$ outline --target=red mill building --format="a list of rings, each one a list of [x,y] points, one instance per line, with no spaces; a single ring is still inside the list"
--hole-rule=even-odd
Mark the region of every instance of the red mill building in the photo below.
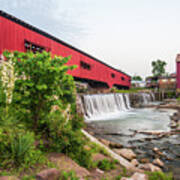
[[[180,93],[180,54],[178,54],[176,58],[176,85],[177,83],[176,87],[178,92]]]
[[[17,50],[25,53],[28,49],[32,49],[34,51],[40,51],[44,50],[49,51],[53,54],[64,56],[68,56],[71,55],[72,57],[68,64],[72,65],[76,64],[79,67],[70,73],[74,78],[76,80],[84,82],[88,82],[91,86],[96,87],[107,87],[112,88],[110,87],[115,86],[118,88],[124,88],[128,89],[130,87],[130,83],[131,77],[125,73],[108,65],[100,60],[82,51],[49,34],[35,27],[28,24],[21,20],[2,11],[0,11],[0,55],[5,50]]]

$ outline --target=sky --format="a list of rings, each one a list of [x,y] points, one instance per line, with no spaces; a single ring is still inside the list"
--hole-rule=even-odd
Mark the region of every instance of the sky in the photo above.
[[[166,71],[170,73],[175,72],[175,60],[177,53],[180,53],[180,0],[95,0],[0,0],[0,9],[5,11],[51,34],[105,62],[110,65],[127,73],[132,76],[137,75],[144,77],[151,75],[152,68],[151,66],[151,62],[159,59],[167,62]]]

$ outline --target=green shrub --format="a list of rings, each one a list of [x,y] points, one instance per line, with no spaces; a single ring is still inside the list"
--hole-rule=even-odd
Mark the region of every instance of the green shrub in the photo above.
[[[173,180],[173,175],[171,173],[167,174],[166,174],[162,172],[147,172],[148,176],[149,176],[149,180]]]
[[[89,150],[93,153],[100,153],[106,156],[109,156],[109,154],[105,148],[100,146],[100,145],[97,144],[93,142],[91,142],[89,140],[85,140],[90,142],[87,143],[90,143],[88,145],[90,146],[91,150]]]
[[[4,94],[4,90],[2,84],[1,77],[0,80],[0,108],[5,107],[6,97],[5,92]],[[1,75],[1,74],[0,73],[0,75]]]
[[[33,176],[25,176],[20,179],[22,180],[36,180],[35,176],[31,175]]]
[[[113,169],[117,168],[116,167],[117,161],[111,161],[107,159],[102,159],[104,160],[99,161],[97,166],[98,166],[99,169],[107,171]]]
[[[1,153],[0,159],[0,163],[4,169],[5,168],[22,167],[26,168],[31,166],[43,160],[41,151],[36,149],[34,145],[35,139],[34,141],[34,136],[32,133],[21,130],[14,128],[15,130],[8,129],[8,127],[4,128],[1,128],[0,131],[0,142],[1,140],[0,147],[0,155]]]
[[[168,91],[167,94],[167,98],[172,99],[170,98],[175,98],[176,96],[176,91]]]
[[[60,178],[58,179],[61,180],[79,180],[79,178],[77,177],[75,172],[73,171],[69,171],[71,172],[62,172],[62,174]]]
[[[121,180],[122,176],[120,175],[119,175],[115,177],[115,180]]]
[[[54,131],[52,131],[53,135],[51,137],[52,143],[51,147],[53,151],[59,152],[63,153],[67,155],[77,162],[79,164],[87,168],[90,168],[92,164],[91,156],[91,152],[85,150],[84,147],[84,146],[86,143],[84,140],[82,132],[81,133],[80,129],[74,130],[72,130],[70,125],[68,123],[59,133]]]
[[[66,64],[70,58],[69,56],[65,58],[53,56],[49,53],[45,52],[35,54],[31,52],[23,53],[15,51],[16,52],[9,52],[7,51],[3,53],[7,60],[13,62],[14,68],[12,68],[16,78],[12,91],[12,100],[10,104],[5,104],[2,111],[6,114],[5,118],[2,122],[10,121],[9,126],[5,125],[5,129],[0,136],[3,142],[0,146],[0,152],[7,150],[5,154],[6,158],[0,157],[2,163],[6,166],[27,166],[36,163],[40,159],[36,158],[41,155],[41,151],[45,151],[51,151],[63,153],[69,156],[78,163],[83,166],[89,168],[92,166],[91,153],[84,149],[85,141],[83,136],[80,130],[84,125],[82,117],[78,116],[76,111],[75,92],[75,84],[72,76],[67,74],[67,71],[74,69],[74,66],[67,66]],[[40,141],[38,148],[42,150],[37,150],[34,146],[35,138]],[[13,113],[12,107],[18,110]],[[12,130],[12,126],[16,126],[12,133]],[[7,134],[14,134],[9,137],[8,139]],[[44,143],[46,140],[46,146]],[[15,115],[10,115],[11,113]]]
[[[46,116],[52,111],[52,106],[57,105],[62,113],[67,107],[67,104],[71,103],[75,101],[74,91],[75,87],[74,82],[72,76],[67,74],[67,70],[72,70],[75,66],[69,66],[65,65],[71,57],[64,58],[55,56],[52,58],[51,54],[46,52],[33,54],[33,52],[22,53],[16,51],[12,53],[5,50],[4,55],[9,62],[11,59],[14,64],[14,72],[17,78],[15,82],[15,87],[14,87],[12,103],[15,104],[19,104],[21,108],[26,109],[26,122],[33,125],[32,126],[36,131],[39,129],[43,131],[47,124],[46,120]],[[28,118],[30,120],[27,122]]]

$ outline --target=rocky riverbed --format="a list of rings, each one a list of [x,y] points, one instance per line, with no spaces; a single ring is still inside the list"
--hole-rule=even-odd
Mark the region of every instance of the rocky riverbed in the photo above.
[[[175,179],[180,179],[180,113],[179,108],[174,108],[177,110],[170,110],[160,109],[155,108],[151,109],[139,109],[141,117],[136,115],[132,113],[127,117],[125,117],[120,120],[115,119],[111,120],[102,121],[94,121],[87,123],[87,130],[91,133],[98,138],[105,144],[109,146],[117,153],[129,160],[133,164],[141,169],[154,171],[155,170],[161,170],[166,172],[170,171],[173,172]],[[136,119],[139,118],[134,124],[132,120],[137,116]],[[147,123],[143,124],[143,118],[145,118],[146,122]],[[151,115],[150,119],[144,116],[148,116]],[[152,123],[151,117],[154,121]]]

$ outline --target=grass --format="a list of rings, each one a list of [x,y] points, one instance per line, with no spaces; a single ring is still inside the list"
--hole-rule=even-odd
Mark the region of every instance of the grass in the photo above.
[[[144,90],[150,90],[152,89],[142,88],[132,88],[125,90],[127,89],[118,90],[120,89],[113,88],[112,87],[111,92],[118,93],[137,93]]]
[[[111,161],[107,159],[104,159],[100,161],[99,160],[97,164],[98,168],[104,171],[108,171],[116,168],[116,164],[119,162],[115,160]]]
[[[99,153],[103,154],[104,155],[109,157],[110,156],[106,149],[103,147],[102,147],[99,145],[93,142],[89,141],[88,142],[87,144],[90,148],[90,150],[92,154]]]
[[[160,172],[147,172],[145,173],[149,176],[149,180],[173,180],[173,176],[172,173],[166,173],[168,174],[158,171]]]
[[[74,171],[71,171],[67,172],[62,172],[62,174],[59,179],[60,180],[79,180],[79,178],[77,177],[75,172]]]

